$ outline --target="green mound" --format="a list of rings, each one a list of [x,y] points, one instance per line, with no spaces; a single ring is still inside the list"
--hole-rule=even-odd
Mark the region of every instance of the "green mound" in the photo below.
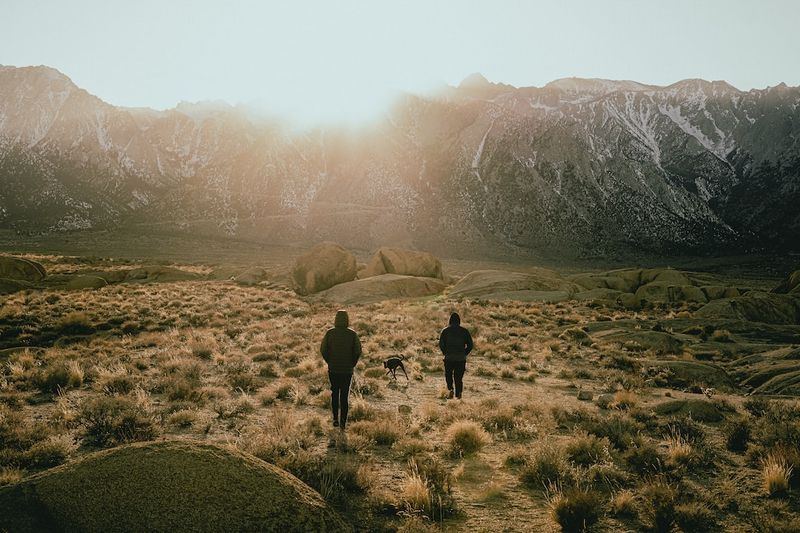
[[[695,316],[702,318],[725,318],[772,324],[800,324],[800,298],[794,295],[786,294],[767,293],[758,291],[752,291],[742,296],[711,301],[696,312]]]
[[[543,269],[528,273],[494,270],[482,270],[470,272],[448,291],[451,297],[476,298],[508,300],[537,301],[559,301],[581,291],[582,287],[570,281],[564,279],[554,272]]]
[[[77,461],[45,472],[17,484],[0,489],[0,530],[19,532],[38,531],[84,531],[95,532],[157,531],[350,531],[349,527],[324,501],[319,494],[285,471],[251,456],[213,445],[173,441],[155,443],[139,443],[90,454]]]
[[[690,399],[686,400],[673,400],[662,403],[655,407],[655,412],[660,415],[669,415],[681,417],[686,417],[690,416],[695,420],[702,422],[721,422],[724,418],[723,413],[712,403],[704,400],[696,399]]]
[[[736,388],[735,383],[724,369],[712,363],[682,360],[670,360],[666,361],[647,361],[643,363],[652,367],[666,369],[670,375],[668,379],[669,385],[675,387],[687,387],[693,385],[700,385],[717,388],[724,390],[732,390]]]

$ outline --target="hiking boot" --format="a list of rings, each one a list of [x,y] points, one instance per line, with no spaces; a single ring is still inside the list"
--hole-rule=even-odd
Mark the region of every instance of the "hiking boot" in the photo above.
[[[339,421],[335,419],[333,421],[333,427],[339,427]]]
[[[453,399],[454,395],[454,391],[450,389],[447,395],[448,400],[449,399]]]

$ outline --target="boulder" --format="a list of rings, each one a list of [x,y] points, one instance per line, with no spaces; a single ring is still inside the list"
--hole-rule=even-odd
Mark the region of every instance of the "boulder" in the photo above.
[[[13,279],[0,278],[0,294],[10,294],[22,290],[29,288],[33,288],[31,284],[25,281]]]
[[[678,354],[682,352],[684,343],[673,335],[665,332],[641,330],[634,330],[630,331],[624,330],[613,331],[613,330],[602,336],[602,338],[612,340],[628,346],[637,346],[645,350],[651,350],[658,354]]]
[[[317,245],[306,254],[297,258],[291,271],[291,277],[294,290],[301,295],[306,295],[326,290],[336,285],[354,280],[357,272],[355,256],[346,249],[333,242],[324,242]]]
[[[526,301],[559,301],[579,292],[583,289],[580,285],[559,277],[557,274],[542,269],[536,272],[527,273],[498,270],[481,270],[471,272],[462,278],[451,288],[449,295],[453,297],[492,299],[505,300],[512,299]]]
[[[647,366],[665,369],[670,372],[669,385],[675,387],[687,387],[699,384],[724,390],[734,390],[737,386],[725,370],[719,366],[712,363],[688,360],[651,360],[642,362],[643,366]]]
[[[372,257],[359,276],[360,279],[385,274],[395,274],[443,279],[441,261],[430,253],[397,248],[381,247]]]
[[[701,289],[705,295],[708,301],[724,298],[740,297],[740,292],[735,287],[719,286],[702,286]]]
[[[707,303],[707,297],[700,288],[689,285],[675,285],[671,282],[665,281],[654,281],[643,285],[637,289],[635,294],[638,299],[645,301],[656,303],[679,303],[690,302]]]
[[[411,276],[405,276],[392,274],[381,275],[339,284],[316,295],[321,300],[343,304],[367,303],[400,298],[416,298],[436,295],[442,293],[447,285],[440,279]]]
[[[233,278],[233,281],[242,285],[255,285],[263,281],[267,278],[267,271],[262,268],[254,267],[248,269],[245,271],[240,273]]]
[[[190,281],[200,279],[198,274],[171,267],[163,266],[146,266],[128,270],[124,281],[163,282]]]
[[[689,278],[681,272],[670,268],[663,268],[661,269],[645,269],[641,271],[640,278],[640,286],[655,282],[672,284],[673,285],[684,286],[691,285]]]
[[[206,275],[206,278],[210,280],[231,280],[243,272],[241,268],[242,267],[224,266],[213,269],[210,273]]]
[[[785,294],[767,293],[759,291],[749,291],[745,295],[732,298],[725,298],[711,301],[695,312],[695,316],[703,318],[719,318],[741,320],[773,324],[791,325],[800,324],[800,298],[791,294]]]
[[[606,301],[615,302],[620,295],[625,294],[621,291],[607,288],[598,288],[576,293],[573,298],[574,299],[580,301]]]
[[[34,261],[12,256],[0,256],[0,278],[30,282],[37,282],[44,279],[46,275],[46,271],[42,265]]]
[[[634,294],[628,293],[621,293],[617,298],[617,303],[623,307],[630,310],[637,310],[641,309],[642,300]]]
[[[79,275],[73,277],[68,280],[65,286],[66,290],[74,290],[95,289],[104,287],[108,285],[107,281],[101,277],[89,275]]]
[[[800,270],[796,270],[787,276],[777,287],[772,290],[773,293],[782,294],[800,294]]]
[[[350,526],[312,489],[290,474],[264,461],[229,448],[183,441],[163,441],[156,443],[137,443],[90,454],[74,462],[51,469],[16,484],[0,488],[0,530],[20,532],[49,531],[122,532],[130,531],[351,531]]]
[[[621,279],[625,285],[626,289],[624,292],[629,292],[634,293],[642,283],[641,279],[642,273],[642,269],[624,269],[620,270],[609,271],[605,275],[608,277],[613,277]]]

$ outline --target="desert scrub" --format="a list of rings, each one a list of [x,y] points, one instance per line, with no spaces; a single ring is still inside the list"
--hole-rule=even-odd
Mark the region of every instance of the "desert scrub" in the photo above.
[[[456,512],[457,508],[452,495],[451,475],[448,470],[436,457],[428,455],[409,460],[409,469],[401,493],[401,499],[408,512],[422,514],[433,520],[441,520],[450,516]]]
[[[347,426],[353,433],[364,436],[380,446],[391,446],[402,437],[404,431],[397,421],[388,416],[380,417],[376,420],[365,420],[354,422]]]
[[[455,457],[465,456],[475,454],[491,441],[490,437],[482,427],[478,423],[468,420],[457,421],[450,425],[446,431],[446,439],[449,455]]]
[[[639,492],[642,502],[640,518],[645,525],[653,531],[667,533],[672,530],[676,520],[675,509],[677,502],[677,490],[674,486],[659,478],[655,478],[641,487]]]
[[[563,532],[568,533],[585,531],[598,521],[602,513],[604,505],[604,500],[600,494],[588,488],[571,487],[563,490],[556,490],[548,495],[548,506],[550,510],[550,515],[554,522],[559,525]]]
[[[14,484],[20,481],[24,476],[24,471],[17,468],[11,467],[2,467],[0,470],[0,487],[7,485]]]
[[[607,416],[593,417],[581,424],[585,428],[587,432],[602,438],[606,437],[614,448],[620,450],[625,450],[634,442],[642,426],[624,414],[614,413]]]
[[[783,457],[777,454],[769,454],[763,461],[761,473],[762,479],[762,487],[765,493],[770,496],[782,495],[788,491],[789,483],[792,473],[792,468]]]
[[[546,489],[551,486],[556,486],[566,487],[572,485],[575,479],[575,474],[567,459],[563,448],[554,442],[541,442],[535,447],[524,461],[520,470],[520,480],[529,487],[533,488]]]
[[[157,425],[143,396],[139,395],[138,399],[127,396],[105,396],[89,398],[79,407],[79,420],[85,430],[85,436],[88,442],[99,447],[108,447],[127,442],[153,439],[158,433]]]
[[[412,457],[428,453],[432,451],[432,447],[430,443],[424,439],[406,436],[400,439],[392,445],[392,450],[404,457]]]
[[[636,444],[628,448],[623,454],[623,458],[630,471],[641,476],[645,476],[659,473],[663,470],[664,461],[656,445],[641,438]]]
[[[587,467],[600,462],[610,460],[610,443],[607,438],[599,438],[594,435],[584,433],[574,436],[565,444],[564,449],[567,459],[576,465]]]
[[[78,447],[73,437],[68,434],[62,434],[60,435],[52,435],[43,440],[36,443],[24,454],[24,461],[29,468],[49,468],[64,463],[68,458],[74,454]]]

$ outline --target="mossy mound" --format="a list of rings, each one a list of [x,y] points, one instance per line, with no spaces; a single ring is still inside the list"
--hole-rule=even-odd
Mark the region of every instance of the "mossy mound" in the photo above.
[[[621,331],[611,332],[604,336],[605,339],[616,341],[627,347],[632,348],[638,347],[642,350],[651,350],[657,354],[678,354],[682,352],[684,345],[683,341],[671,334],[666,332],[639,330],[627,331]]]
[[[675,387],[687,387],[693,385],[702,385],[717,388],[721,390],[735,390],[737,386],[725,370],[716,364],[704,362],[685,360],[669,360],[667,361],[647,361],[642,364],[667,370],[670,374],[667,385]]]
[[[676,285],[667,281],[655,281],[643,285],[637,289],[635,294],[640,300],[657,303],[672,303],[693,302],[706,303],[707,299],[706,295],[700,288],[690,285]]]
[[[686,417],[691,416],[692,419],[702,422],[719,422],[724,419],[724,415],[717,406],[712,403],[705,400],[697,399],[688,399],[686,400],[672,400],[658,404],[655,408],[656,413],[663,416],[668,415],[680,417]]]
[[[796,270],[787,276],[772,292],[780,294],[800,294],[800,270]]]
[[[30,283],[25,281],[12,279],[0,278],[0,294],[9,294],[32,287]]]
[[[173,441],[155,443],[138,443],[88,455],[75,462],[44,472],[17,484],[0,489],[0,529],[17,532],[40,531],[81,531],[96,532],[157,531],[350,531],[349,527],[324,501],[319,494],[287,472],[251,456],[213,445]]]
[[[78,275],[69,279],[65,285],[65,288],[69,290],[74,290],[95,289],[104,287],[108,285],[108,283],[103,277],[88,275]]]
[[[125,281],[162,282],[191,281],[196,280],[201,278],[198,274],[171,267],[163,266],[145,266],[132,269],[127,271],[125,277]]]

